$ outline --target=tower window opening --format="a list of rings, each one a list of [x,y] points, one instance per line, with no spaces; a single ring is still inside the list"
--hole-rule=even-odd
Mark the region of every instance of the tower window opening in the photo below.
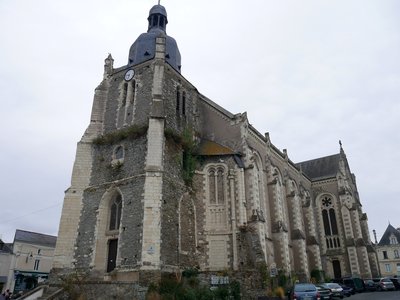
[[[132,85],[132,89],[131,89],[132,91],[130,99],[130,103],[133,104],[135,99],[136,82],[134,79],[131,84]]]
[[[126,104],[126,99],[128,86],[127,83],[124,83],[124,84],[121,97],[122,102],[122,106],[125,106]]]
[[[186,107],[186,94],[184,91],[182,94],[182,115],[185,115]]]
[[[159,26],[163,28],[164,28],[165,24],[165,18],[162,16],[160,16],[159,21]]]
[[[180,91],[179,87],[177,87],[176,96],[176,111],[179,112],[180,110]]]
[[[152,26],[157,26],[158,25],[158,21],[159,17],[158,15],[153,15],[152,18]]]

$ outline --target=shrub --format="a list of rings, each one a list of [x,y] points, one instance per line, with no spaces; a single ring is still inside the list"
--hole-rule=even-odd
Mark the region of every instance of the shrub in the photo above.
[[[284,299],[285,295],[285,289],[284,291],[283,287],[279,286],[276,289],[275,287],[274,293],[276,296],[282,298],[280,299]]]

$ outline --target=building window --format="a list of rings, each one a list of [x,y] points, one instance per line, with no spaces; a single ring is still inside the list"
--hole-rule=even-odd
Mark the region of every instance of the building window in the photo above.
[[[394,249],[394,257],[396,258],[400,258],[399,253],[400,252],[396,249],[395,251]]]
[[[38,249],[37,252],[38,255],[42,254],[41,253],[41,249]]]
[[[391,265],[389,264],[385,264],[385,271],[387,272],[391,272]]]
[[[39,270],[39,266],[40,260],[36,259],[34,265],[34,270]]]
[[[397,238],[395,236],[391,236],[390,239],[390,244],[398,244]]]
[[[387,251],[383,251],[383,259],[388,259]]]
[[[121,214],[122,210],[122,198],[120,194],[118,194],[114,199],[112,202],[110,212],[110,217],[109,230],[118,230],[120,225]]]

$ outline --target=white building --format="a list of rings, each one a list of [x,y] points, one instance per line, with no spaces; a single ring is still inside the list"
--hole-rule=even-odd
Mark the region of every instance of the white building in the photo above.
[[[6,287],[15,293],[31,289],[37,286],[41,282],[47,279],[52,265],[55,246],[57,238],[58,237],[49,235],[21,230],[17,229],[15,235],[12,247],[13,253],[9,270],[7,283]]]
[[[377,252],[380,270],[382,277],[395,276],[393,275],[400,276],[400,231],[389,224],[377,246]]]

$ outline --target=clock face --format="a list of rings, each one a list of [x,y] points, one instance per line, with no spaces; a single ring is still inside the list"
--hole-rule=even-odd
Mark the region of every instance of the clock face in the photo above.
[[[128,70],[125,74],[124,78],[126,81],[130,81],[134,76],[135,73],[133,69],[129,69],[131,70]]]

